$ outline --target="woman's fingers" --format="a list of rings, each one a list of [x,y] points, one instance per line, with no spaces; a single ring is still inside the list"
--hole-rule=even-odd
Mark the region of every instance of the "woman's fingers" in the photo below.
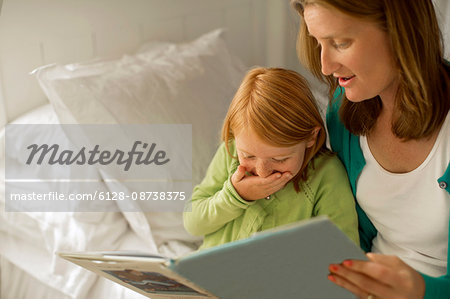
[[[348,290],[359,297],[364,298],[368,296],[368,293],[358,287],[344,278],[336,274],[329,274],[328,279],[337,285]]]
[[[369,262],[357,261],[351,261],[345,261],[342,263],[348,265],[330,265],[330,272],[335,276],[337,281],[340,281],[337,284],[348,289],[355,294],[359,296],[365,296],[367,297],[369,293],[377,297],[384,298],[388,297],[391,292],[391,287],[382,280],[375,279],[372,277],[364,273],[353,268],[357,262],[363,263],[357,266],[358,267],[363,266],[369,272],[373,270],[373,266]]]
[[[372,253],[367,253],[366,255],[369,259],[370,260],[376,263],[383,264],[387,266],[397,265],[403,264],[403,260],[402,262],[400,258],[396,257],[398,256],[380,254]]]
[[[336,284],[346,288],[360,296],[371,294],[377,298],[422,298],[424,294],[425,288],[424,280],[420,274],[397,257],[393,256],[368,254],[370,261],[350,260],[346,260],[340,265],[330,265],[329,270],[336,279]]]
[[[414,269],[401,260],[398,256],[385,255],[381,254],[368,253],[367,255],[370,260],[377,265],[381,265],[388,269],[390,269],[389,276],[392,280],[391,285],[402,294],[409,294],[406,298],[422,298],[425,291],[425,283],[423,277]]]
[[[413,283],[416,283],[417,278],[421,279],[421,276],[413,269],[396,256],[367,253],[370,262],[356,260],[343,262],[344,267],[363,274],[372,278],[377,281],[396,289],[402,288],[406,290],[413,288]]]
[[[388,286],[395,284],[395,280],[396,276],[394,271],[392,271],[392,265],[388,266],[375,262],[370,262],[358,260],[347,260],[342,263],[343,268],[350,270],[353,272],[357,272],[375,280]],[[359,276],[354,275],[355,279],[359,279]]]

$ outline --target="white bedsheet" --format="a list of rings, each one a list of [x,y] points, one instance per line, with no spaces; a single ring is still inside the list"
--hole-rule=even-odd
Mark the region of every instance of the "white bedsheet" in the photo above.
[[[1,272],[0,277],[1,281],[0,288],[0,298],[9,299],[19,299],[23,298],[42,299],[71,299],[77,297],[70,296],[51,286],[37,279],[12,262],[4,256],[0,256],[0,266]],[[139,294],[116,283],[96,275],[92,276],[93,281],[92,286],[87,290],[83,296],[77,298],[114,299],[144,299],[146,297]],[[143,248],[142,242],[137,238],[135,234],[129,231],[122,238],[122,243],[118,249],[129,250],[139,248]],[[31,251],[32,247],[26,247]],[[89,272],[82,269],[82,271]]]
[[[184,238],[179,226],[172,226],[177,219],[175,214],[146,215],[142,213],[74,213],[70,212],[48,213],[35,212],[31,213],[5,213],[5,199],[4,131],[0,131],[0,244],[1,298],[25,299],[56,298],[86,299],[95,298],[145,298],[137,293],[105,279],[99,277],[95,274],[58,257],[54,252],[61,251],[126,250],[142,251],[162,254],[172,257],[185,254],[197,248],[198,238]],[[51,106],[47,104],[18,119],[13,123],[58,123],[57,118]],[[153,233],[147,218],[157,221]],[[157,235],[157,243],[154,236]],[[172,223],[161,223],[167,221]]]

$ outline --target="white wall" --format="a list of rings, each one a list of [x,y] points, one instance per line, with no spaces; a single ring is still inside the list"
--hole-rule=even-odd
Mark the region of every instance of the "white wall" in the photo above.
[[[444,39],[445,59],[450,60],[450,0],[433,0],[433,1],[435,5],[438,18],[440,24],[440,28]]]
[[[267,26],[266,31],[267,33],[266,48],[270,55],[268,55],[268,65],[272,67],[282,67],[294,70],[305,76],[311,86],[322,113],[324,116],[326,107],[328,101],[326,95],[327,86],[316,79],[313,75],[300,64],[296,52],[296,42],[299,25],[299,18],[297,12],[291,8],[289,0],[269,0],[267,4]]]
[[[298,14],[290,7],[289,0],[269,0],[267,3],[267,30],[268,37],[266,41],[267,45],[266,49],[270,52],[270,58],[268,62],[270,66],[277,67],[283,67],[300,71],[302,70],[297,58],[295,46],[298,29]]]

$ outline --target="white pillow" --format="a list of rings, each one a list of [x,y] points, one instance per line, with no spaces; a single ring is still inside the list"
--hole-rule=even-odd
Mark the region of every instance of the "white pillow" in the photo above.
[[[245,72],[243,65],[238,59],[230,54],[223,39],[223,30],[215,30],[189,43],[181,44],[158,43],[153,42],[143,46],[137,54],[125,56],[118,60],[66,65],[53,65],[41,68],[36,71],[37,78],[43,90],[54,107],[61,123],[94,124],[130,124],[169,123],[192,124],[193,136],[193,183],[197,184],[201,181],[220,141],[219,136],[221,126],[229,104]]]
[[[239,59],[231,55],[223,38],[223,30],[219,29],[206,34],[189,43],[179,44],[160,42],[152,42],[143,46],[136,54],[124,56],[118,60],[65,65],[53,65],[37,69],[35,73],[40,85],[54,107],[61,123],[92,124],[128,124],[169,123],[192,124],[193,139],[192,176],[194,185],[200,182],[220,142],[219,135],[221,126],[230,102],[245,73],[246,69]],[[185,232],[182,221],[181,213],[151,213],[144,217],[138,213],[125,213],[126,218],[131,221],[136,232],[140,235],[139,231],[148,231],[144,222],[146,217],[150,224],[151,230],[158,246],[172,240],[177,240],[191,242],[195,240]]]

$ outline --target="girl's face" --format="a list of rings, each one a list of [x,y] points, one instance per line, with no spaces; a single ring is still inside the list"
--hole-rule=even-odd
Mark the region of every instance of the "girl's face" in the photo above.
[[[279,173],[290,172],[293,177],[299,172],[303,163],[306,149],[314,145],[315,141],[315,136],[309,141],[301,142],[296,145],[288,147],[282,147],[270,145],[260,139],[252,129],[242,129],[239,133],[235,135],[235,141],[240,165],[244,166],[247,172],[253,175],[259,176],[264,178],[274,173],[279,172]]]
[[[396,96],[397,80],[398,73],[395,67],[393,56],[388,35],[375,24],[352,17],[334,9],[312,4],[305,7],[304,12],[304,18],[310,35],[314,37],[320,46],[322,71],[323,75],[332,75],[338,79],[340,85],[345,88],[346,97],[351,101],[357,102],[372,98],[378,95],[383,99]]]

